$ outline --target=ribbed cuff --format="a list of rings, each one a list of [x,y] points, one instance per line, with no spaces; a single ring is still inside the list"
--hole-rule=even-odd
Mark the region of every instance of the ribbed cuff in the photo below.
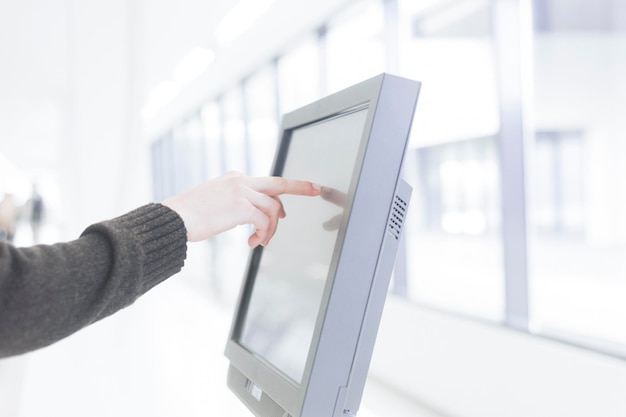
[[[119,217],[100,223],[104,227],[114,231],[128,240],[119,247],[127,247],[132,246],[138,249],[143,258],[143,265],[139,269],[142,273],[139,292],[143,293],[182,269],[186,255],[187,232],[182,219],[177,213],[169,208],[157,203],[150,203]],[[92,226],[84,232],[89,233]],[[98,225],[93,225],[99,229]]]

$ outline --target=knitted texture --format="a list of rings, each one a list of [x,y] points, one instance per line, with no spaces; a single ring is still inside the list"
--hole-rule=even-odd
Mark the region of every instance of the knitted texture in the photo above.
[[[159,204],[148,204],[120,217],[89,226],[78,240],[52,245],[39,245],[27,248],[17,248],[7,243],[0,243],[0,357],[19,354],[48,345],[131,304],[148,290],[182,269],[186,253],[186,232],[182,219],[172,210]]]

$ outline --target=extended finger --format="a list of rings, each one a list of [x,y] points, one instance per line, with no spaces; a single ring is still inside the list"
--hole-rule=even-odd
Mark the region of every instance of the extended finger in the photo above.
[[[280,177],[258,177],[256,178],[250,178],[252,188],[265,194],[274,196],[282,194],[287,194],[307,196],[316,196],[320,194],[321,187],[317,184],[307,181],[297,180]]]

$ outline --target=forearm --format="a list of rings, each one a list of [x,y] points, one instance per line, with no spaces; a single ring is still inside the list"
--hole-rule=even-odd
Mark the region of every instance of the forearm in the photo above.
[[[90,226],[79,239],[71,242],[20,249],[7,244],[0,244],[0,357],[23,353],[52,343],[133,303],[139,296],[181,269],[186,255],[186,232],[182,220],[174,211],[157,204],[150,204],[118,218]]]

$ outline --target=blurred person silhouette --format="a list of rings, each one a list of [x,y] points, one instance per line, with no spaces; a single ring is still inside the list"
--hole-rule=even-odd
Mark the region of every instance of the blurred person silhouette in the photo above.
[[[44,202],[43,198],[39,192],[39,188],[37,183],[33,183],[31,195],[27,203],[30,227],[32,232],[33,242],[35,244],[39,243],[41,227],[43,222],[44,214]]]
[[[56,244],[17,248],[8,242],[0,242],[0,358],[25,353],[51,344],[131,304],[148,290],[180,271],[186,258],[187,242],[201,241],[239,225],[252,224],[256,230],[248,239],[249,246],[267,245],[276,230],[279,219],[286,215],[279,196],[283,194],[306,196],[319,196],[321,188],[318,184],[278,177],[249,177],[232,171],[158,203],[149,203],[119,217],[91,225],[76,240]]]
[[[10,242],[13,242],[15,235],[18,217],[19,219],[20,209],[16,204],[14,195],[10,193],[6,193],[0,203],[0,240],[4,239]]]

